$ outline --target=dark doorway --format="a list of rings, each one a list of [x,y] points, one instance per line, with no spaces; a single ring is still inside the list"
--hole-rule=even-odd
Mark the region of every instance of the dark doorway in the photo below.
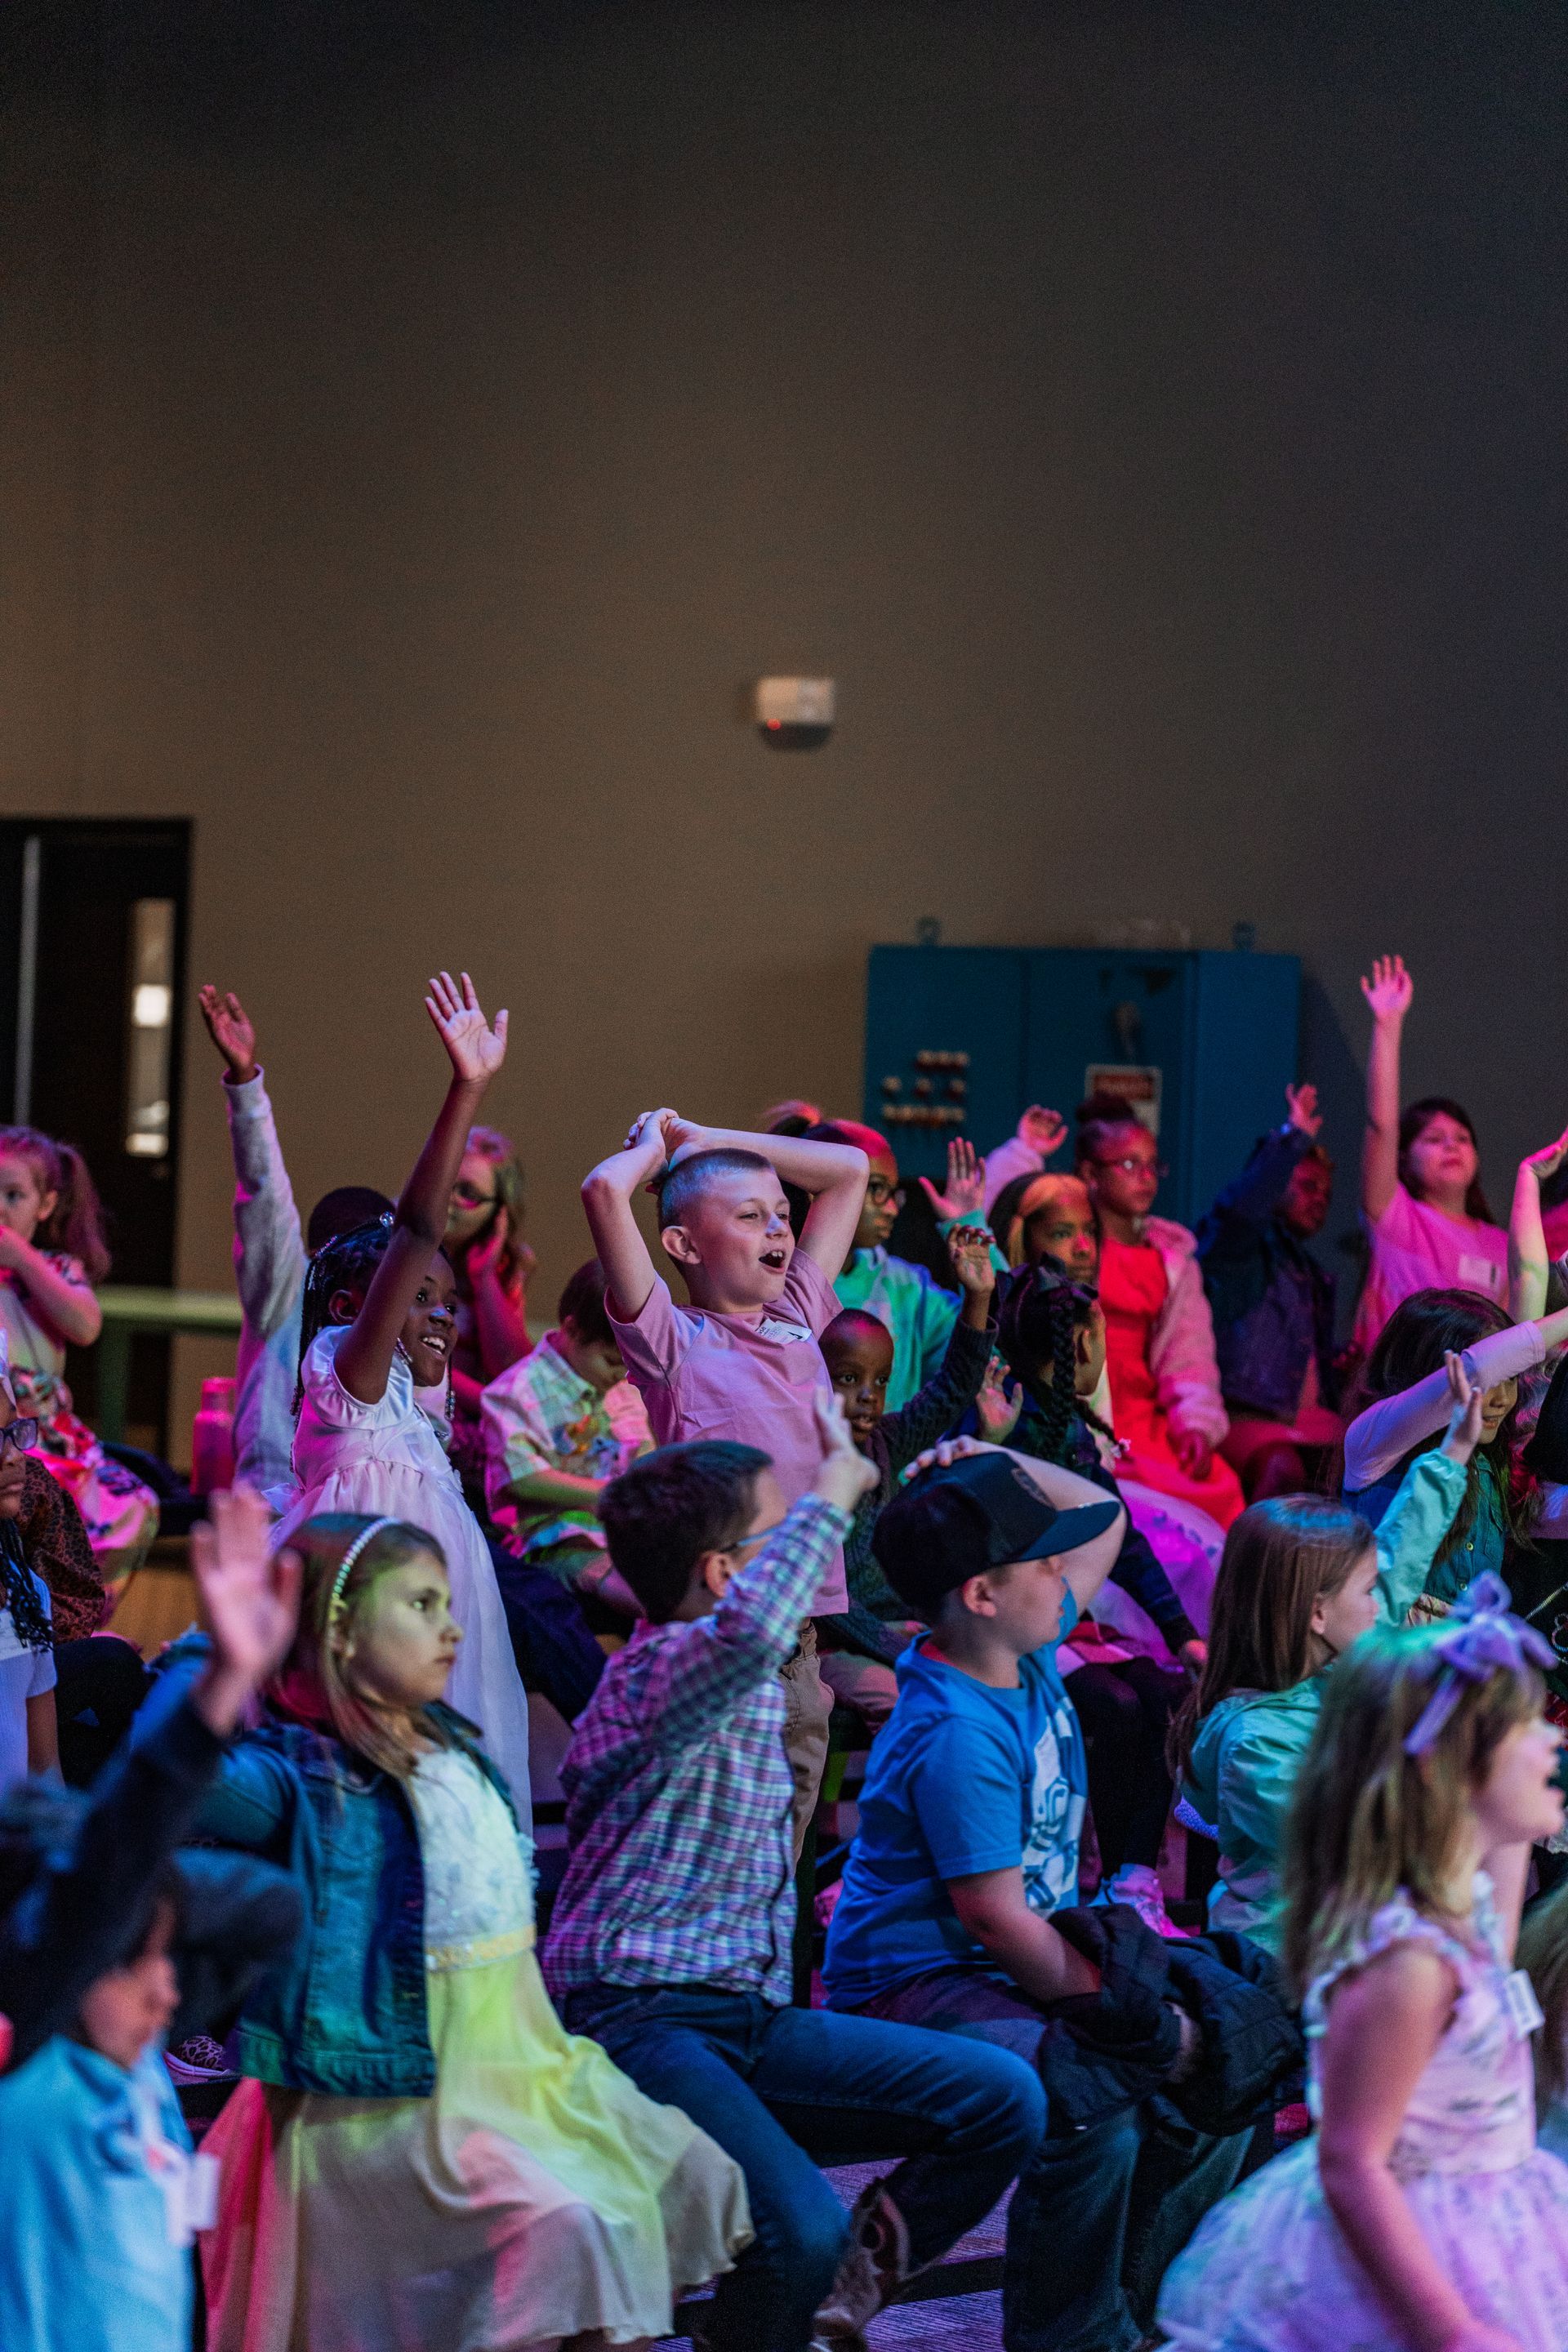
[[[0,819],[0,1121],[30,1124],[81,1150],[105,1204],[114,1283],[166,1286],[173,1282],[180,1139],[181,1049],[191,829],[187,820]],[[164,1451],[169,1347],[167,1339],[138,1337],[132,1353],[128,1436]],[[96,1369],[91,1350],[70,1355],[68,1375],[78,1409],[90,1419],[96,1405]]]

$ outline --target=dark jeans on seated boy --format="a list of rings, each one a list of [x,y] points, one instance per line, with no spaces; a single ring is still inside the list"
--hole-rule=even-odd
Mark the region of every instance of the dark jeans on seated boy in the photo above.
[[[1039,2071],[1050,2123],[1008,2210],[1003,2337],[1008,2352],[1134,2352],[1151,2326],[1160,2275],[1210,2205],[1235,2183],[1247,2151],[1254,2107],[1295,2051],[1294,2031],[1271,1989],[1232,1978],[1222,1956],[1154,1937],[1127,1907],[1076,1910],[1079,1845],[1087,1785],[1082,1738],[1055,1653],[1114,1558],[1121,1514],[1071,1472],[991,1449],[931,1471],[889,1505],[877,1527],[878,1555],[893,1587],[934,1629],[899,1662],[900,1700],[874,1748],[824,1968],[831,2007],[1009,2051]],[[1234,2029],[1246,2055],[1235,2068],[1220,2053]],[[1194,2105],[1183,2086],[1202,2071],[1205,2097]]]
[[[671,1446],[644,1456],[605,1492],[602,1511],[615,1565],[650,1613],[608,1665],[563,1763],[571,1855],[543,1959],[548,1984],[570,2029],[592,2034],[648,2096],[679,2106],[737,2159],[745,2173],[756,2239],[716,2290],[709,2341],[727,2352],[805,2352],[815,2335],[849,2347],[887,2296],[984,2216],[1039,2144],[1047,2105],[1037,2073],[1009,2053],[890,2024],[789,2007],[795,1904],[791,1848],[792,1778],[783,1738],[786,1699],[779,1671],[794,1651],[801,1617],[843,1535],[867,1472],[843,1430],[818,1487],[785,1515],[764,1454],[723,1442]],[[816,2159],[904,2158],[847,2216]]]
[[[961,2047],[954,2040],[884,2022],[784,2006],[761,1995],[687,1982],[659,1987],[590,1986],[569,1994],[563,2011],[569,2029],[592,2035],[647,2096],[679,2107],[732,2155],[745,2174],[756,2239],[734,2272],[718,2284],[711,2343],[739,2352],[790,2352],[810,2342],[813,2318],[832,2287],[848,2242],[846,2212],[819,2164],[902,2157],[883,2185],[908,2232],[905,2276],[936,2259],[990,2210],[1037,2147],[1046,2107],[1037,2082],[1004,2053]]]

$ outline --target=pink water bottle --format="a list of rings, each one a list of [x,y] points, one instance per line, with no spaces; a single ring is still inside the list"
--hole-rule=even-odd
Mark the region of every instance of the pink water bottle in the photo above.
[[[233,1486],[236,1466],[234,1432],[235,1379],[216,1376],[202,1381],[200,1407],[193,1417],[191,1491],[198,1496]]]

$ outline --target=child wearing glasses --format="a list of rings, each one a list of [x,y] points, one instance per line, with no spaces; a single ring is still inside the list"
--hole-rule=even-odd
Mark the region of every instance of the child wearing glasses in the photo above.
[[[848,1257],[833,1286],[841,1308],[871,1316],[884,1326],[893,1339],[893,1362],[885,1402],[886,1412],[898,1412],[941,1371],[962,1302],[959,1293],[942,1287],[925,1266],[890,1254],[887,1245],[904,1199],[897,1160],[888,1139],[879,1132],[855,1121],[821,1121],[806,1131],[811,1140],[857,1147],[867,1153],[870,1167],[862,1208]]]
[[[1124,1444],[1124,1475],[1202,1509],[1226,1529],[1245,1507],[1239,1478],[1216,1452],[1230,1427],[1221,1391],[1212,1318],[1192,1231],[1151,1213],[1163,1174],[1155,1138],[1118,1098],[1095,1096],[1078,1110],[1077,1166],[1095,1208],[1100,1234],[1100,1297],[1106,1321],[1108,1361],[1116,1436]]]

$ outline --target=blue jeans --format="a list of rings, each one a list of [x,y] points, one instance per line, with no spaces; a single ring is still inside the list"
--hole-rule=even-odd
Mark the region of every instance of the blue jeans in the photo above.
[[[817,2163],[902,2157],[887,2187],[909,2230],[912,2266],[934,2261],[989,2210],[1037,2147],[1046,2125],[1046,2100],[1037,2074],[1006,2053],[858,2017],[771,2005],[761,1997],[694,1983],[637,1989],[600,1984],[570,1993],[563,2012],[571,2030],[593,2035],[647,2096],[680,2107],[737,2160],[745,2175],[756,2237],[734,2270],[717,2284],[711,2340],[717,2352],[803,2352],[847,2244],[847,2215]]]
[[[1219,2139],[1188,2126],[1167,2099],[1154,2094],[1087,2129],[1043,2138],[1020,2179],[1009,2210],[1004,2282],[1003,2341],[1007,2352],[1134,2352],[1152,2326],[1159,2281],[1208,2209],[1235,2185],[1252,2142],[1249,2131]],[[903,1983],[871,2004],[875,2014],[1002,2049],[1034,2063],[1047,2024],[1041,2010],[998,1969],[956,1966]]]

